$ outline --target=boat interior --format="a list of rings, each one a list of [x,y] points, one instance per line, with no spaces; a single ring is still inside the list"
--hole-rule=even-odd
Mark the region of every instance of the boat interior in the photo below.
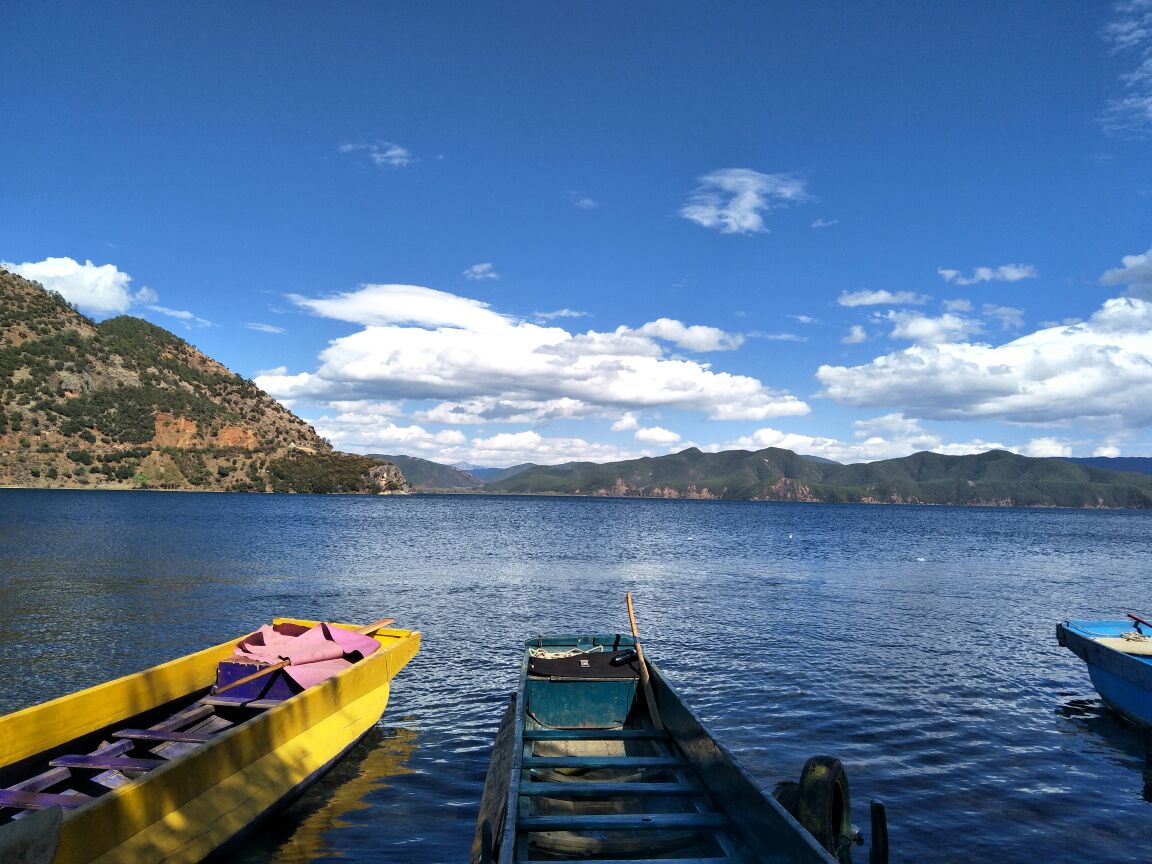
[[[673,736],[664,728],[656,728],[641,685],[639,660],[631,639],[591,637],[579,645],[542,645],[530,649],[523,701],[523,732],[517,807],[515,860],[606,862],[631,861],[728,862],[758,860],[749,855],[732,823],[714,801]]]

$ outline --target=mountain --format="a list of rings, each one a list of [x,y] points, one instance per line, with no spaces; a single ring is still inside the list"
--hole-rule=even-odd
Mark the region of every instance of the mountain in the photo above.
[[[254,385],[168,331],[137,318],[122,315],[96,324],[67,303],[61,296],[0,269],[0,485],[315,492],[362,492],[401,491],[407,486],[399,470],[366,457],[338,453],[307,424]]]
[[[1079,465],[1109,470],[1152,475],[1152,457],[1062,457],[1067,461]]]
[[[386,455],[370,454],[369,458],[394,463],[414,489],[422,491],[447,490],[456,490],[461,491],[478,489],[483,486],[483,482],[470,474],[455,467],[441,464],[417,457],[401,455]]]
[[[783,501],[931,504],[997,506],[1113,507],[1152,507],[1152,477],[1077,465],[1066,460],[1030,458],[998,450],[972,456],[947,456],[926,452],[899,459],[849,465],[803,457],[785,449],[741,450],[707,453],[692,447],[677,454],[604,464],[576,463],[559,466],[538,466],[486,485],[488,492]]]
[[[505,468],[484,468],[474,467],[468,470],[469,474],[487,483],[513,476],[534,467],[539,467],[532,463],[525,463]]]

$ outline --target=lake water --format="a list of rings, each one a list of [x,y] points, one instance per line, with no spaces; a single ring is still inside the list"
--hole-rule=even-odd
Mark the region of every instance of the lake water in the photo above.
[[[1055,643],[1054,625],[1065,617],[1110,617],[1151,610],[1152,513],[549,498],[300,496],[1,490],[0,495],[0,663],[6,671],[1,714],[227,639],[278,614],[366,622],[388,615],[424,634],[422,652],[396,678],[387,714],[366,741],[272,827],[236,853],[241,862],[465,862],[492,740],[518,668],[521,641],[542,632],[627,632],[626,591],[632,591],[646,651],[764,786],[797,777],[806,757],[822,752],[840,757],[848,770],[858,823],[866,828],[868,799],[887,804],[893,862],[1046,861],[1147,862],[1152,808],[1142,797],[1140,736],[1102,707],[1079,660]]]

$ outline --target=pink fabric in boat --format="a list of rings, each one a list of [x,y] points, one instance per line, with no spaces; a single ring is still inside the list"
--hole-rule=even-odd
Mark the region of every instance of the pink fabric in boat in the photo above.
[[[277,663],[287,659],[291,664],[283,671],[304,689],[328,679],[379,648],[380,644],[372,637],[324,624],[319,624],[305,630],[297,625],[280,625],[281,631],[267,625],[240,642],[234,653],[267,663]]]

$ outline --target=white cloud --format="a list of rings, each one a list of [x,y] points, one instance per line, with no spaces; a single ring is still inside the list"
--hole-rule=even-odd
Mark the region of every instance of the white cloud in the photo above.
[[[839,305],[847,307],[854,307],[874,305],[922,305],[928,301],[929,297],[911,292],[892,292],[885,290],[860,290],[853,292],[843,291],[837,300]]]
[[[822,395],[853,406],[893,406],[912,416],[942,419],[993,419],[1032,424],[1059,424],[1078,420],[1103,421],[1123,429],[1152,424],[1152,302],[1127,297],[1107,300],[1088,322],[1042,329],[998,346],[963,343],[919,344],[854,367],[822,365],[816,373],[824,388]]]
[[[538,401],[483,397],[455,402],[449,401],[441,402],[429,409],[415,412],[413,416],[420,422],[437,423],[451,425],[481,425],[495,423],[537,423],[550,420],[588,417],[604,413],[580,401],[567,398]]]
[[[921,343],[931,343],[952,342],[981,331],[982,327],[981,322],[948,312],[936,317],[927,316],[916,313],[900,311],[890,311],[881,318],[891,321],[894,325],[890,335],[896,339],[906,339]]]
[[[596,201],[585,195],[575,190],[569,190],[566,194],[571,204],[578,209],[587,211],[597,209],[598,205]]]
[[[983,266],[975,268],[971,276],[966,277],[958,270],[941,268],[937,269],[938,274],[942,276],[946,282],[964,286],[985,282],[995,281],[1002,282],[1014,282],[1030,278],[1036,278],[1038,274],[1032,265],[1014,264],[1007,264],[995,268]]]
[[[738,334],[730,334],[717,328],[699,325],[686,325],[679,321],[666,318],[661,318],[645,324],[635,332],[671,342],[687,350],[700,352],[734,350],[744,343],[744,337]]]
[[[818,318],[806,315],[789,315],[789,317],[795,320],[799,323],[807,325],[812,325],[821,323]]]
[[[762,214],[812,199],[802,179],[786,174],[765,174],[749,169],[732,168],[719,170],[699,178],[700,184],[679,212],[681,216],[704,227],[716,229],[723,233],[749,234],[766,231]]]
[[[545,327],[500,314],[478,301],[416,286],[367,284],[357,291],[322,299],[291,296],[294,303],[324,316],[364,325],[358,332],[333,340],[320,356],[321,364],[314,373],[260,375],[257,384],[278,398],[327,402],[338,399],[431,399],[460,405],[458,417],[478,416],[471,401],[488,411],[505,403],[526,414],[546,412],[560,405],[572,413],[609,415],[644,408],[666,408],[701,412],[714,419],[753,420],[807,414],[810,407],[789,393],[773,391],[753,377],[714,371],[707,365],[665,354],[661,339],[692,351],[735,347],[740,337],[712,328],[661,319],[636,330],[623,326],[614,331],[573,334],[557,326]]]
[[[157,298],[156,293],[145,287],[134,294],[130,288],[132,277],[111,264],[97,265],[87,259],[83,265],[69,257],[57,258],[51,257],[42,261],[17,263],[0,261],[0,267],[29,280],[39,282],[46,289],[57,292],[81,310],[96,315],[109,315],[126,313],[135,303],[153,303]]]
[[[1121,456],[1121,451],[1119,447],[1112,445],[1104,445],[1099,447],[1098,447],[1093,451],[1092,455],[1096,457],[1104,457],[1115,458]]]
[[[260,332],[275,334],[281,334],[285,332],[285,328],[260,322],[247,322],[244,326],[249,329]]]
[[[410,152],[407,148],[390,142],[378,140],[370,143],[349,143],[340,145],[339,152],[343,154],[354,153],[363,153],[375,166],[398,168],[408,166],[415,161]]]
[[[1023,323],[1023,310],[1013,307],[1001,306],[993,304],[984,304],[982,308],[982,315],[997,320],[1004,329],[1019,329]]]
[[[548,321],[560,318],[574,318],[591,317],[590,313],[566,308],[547,312],[534,312],[531,317],[539,321]]]
[[[708,450],[719,450],[737,448],[754,450],[772,447],[787,449],[802,455],[818,456],[842,463],[852,463],[901,458],[917,452],[929,451],[949,455],[967,455],[981,453],[996,449],[1017,451],[1001,443],[977,439],[965,442],[947,442],[937,434],[928,431],[917,421],[896,413],[853,422],[853,440],[848,441],[822,436],[812,436],[763,427],[751,434],[723,444],[709,445]]]
[[[844,344],[860,344],[866,341],[868,337],[865,328],[860,325],[852,325],[847,335],[840,340]]]
[[[1070,445],[1053,437],[1038,437],[1030,440],[1022,449],[1023,455],[1036,458],[1059,457],[1068,457],[1072,455],[1072,449]]]
[[[205,327],[212,326],[212,322],[202,318],[187,310],[179,310],[157,305],[148,305],[146,308],[156,313],[177,319],[187,327]]]
[[[680,442],[682,436],[675,432],[659,426],[636,429],[634,436],[634,440],[638,442],[665,446],[674,444]]]
[[[1123,256],[1121,260],[1122,266],[1105,272],[1100,278],[1100,283],[1107,286],[1128,285],[1128,293],[1132,296],[1148,299],[1152,299],[1152,247],[1146,252],[1140,254]]]
[[[812,229],[817,229],[835,226],[840,223],[838,219],[832,219],[828,220],[821,218],[817,218],[811,225]]]
[[[633,412],[625,412],[617,421],[612,424],[611,431],[620,431],[633,430],[638,428],[638,419]]]
[[[494,280],[498,280],[501,275],[494,270],[494,265],[490,262],[483,262],[471,266],[461,273],[468,279],[475,281]]]
[[[943,306],[946,311],[953,312],[971,312],[973,308],[972,302],[966,299],[954,299],[943,301]]]
[[[1136,65],[1128,72],[1120,76],[1121,93],[1109,101],[1100,121],[1105,132],[1123,138],[1143,138],[1152,133],[1152,0],[1128,0],[1115,4],[1115,16],[1104,29],[1103,35],[1115,54],[1124,54],[1132,57]]]

